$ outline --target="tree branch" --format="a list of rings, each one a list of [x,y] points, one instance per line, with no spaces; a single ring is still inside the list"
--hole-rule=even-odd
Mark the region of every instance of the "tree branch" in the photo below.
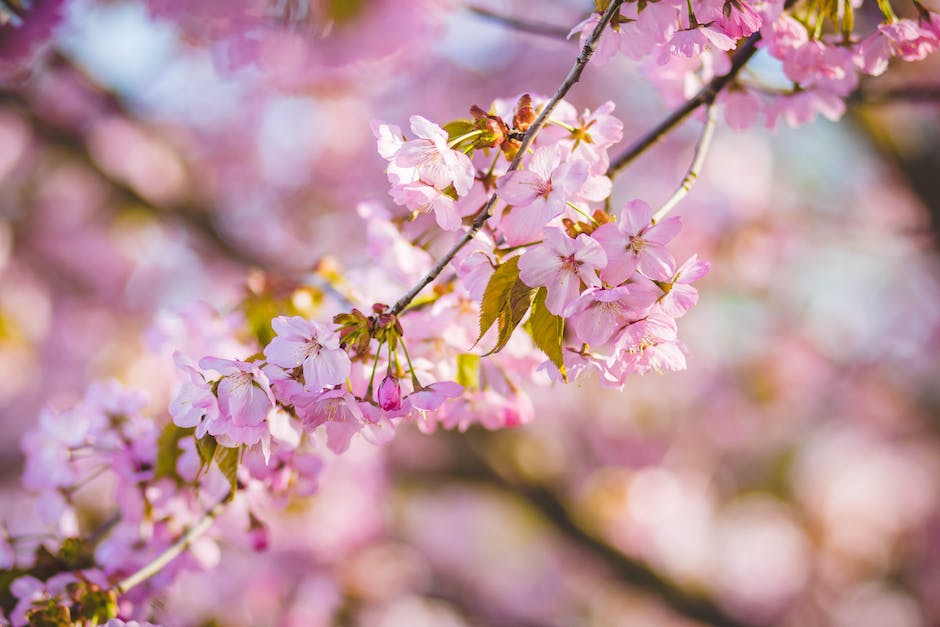
[[[542,22],[526,20],[502,14],[482,6],[470,4],[464,7],[474,15],[518,31],[556,39],[567,40],[570,29],[562,26]]]
[[[156,574],[183,552],[197,539],[208,530],[230,500],[232,493],[227,493],[200,517],[179,539],[150,562],[134,573],[119,582],[113,588],[118,595],[123,595]]]
[[[603,14],[567,75],[552,97],[544,106],[536,119],[523,136],[517,153],[507,169],[507,173],[517,169],[527,149],[558,103],[580,78],[584,68],[589,61],[605,28],[624,0],[613,0]],[[491,211],[497,200],[497,193],[493,192],[465,234],[416,285],[394,304],[389,313],[397,315],[429,284],[437,277],[463,247],[473,239],[492,215]]]
[[[158,204],[141,194],[138,190],[113,175],[98,164],[92,156],[82,132],[45,118],[40,113],[42,108],[36,106],[23,94],[11,89],[0,89],[0,104],[13,107],[29,121],[39,137],[47,143],[63,150],[80,161],[106,183],[117,196],[131,204],[146,209],[156,215],[175,218],[188,227],[229,259],[242,265],[286,272],[287,268],[252,253],[244,247],[236,245],[220,234],[212,221],[210,208],[199,205],[179,204],[164,205]],[[61,70],[71,72],[85,88],[101,101],[102,105],[134,123],[138,122],[117,94],[96,83],[62,53],[54,53],[52,63]]]
[[[585,529],[569,511],[568,507],[556,493],[547,487],[513,478],[502,472],[478,450],[494,450],[486,441],[468,445],[468,440],[473,440],[471,433],[452,438],[454,448],[448,458],[456,460],[453,466],[438,471],[400,470],[395,474],[406,481],[413,480],[423,483],[430,479],[437,485],[442,478],[469,484],[478,484],[502,490],[517,498],[537,512],[566,540],[598,560],[621,582],[654,596],[674,612],[689,619],[717,627],[749,627],[749,623],[729,615],[711,600],[683,589],[643,562],[631,558]]]
[[[666,202],[656,211],[652,218],[652,223],[656,223],[663,219],[673,207],[677,205],[688,194],[697,178],[704,163],[716,127],[716,109],[712,103],[706,110],[706,122],[695,148],[694,156],[686,175],[681,182],[679,186]]]
[[[701,88],[698,93],[688,100],[647,133],[638,139],[628,148],[611,162],[606,175],[613,178],[635,159],[665,136],[701,106],[713,104],[718,95],[737,75],[757,51],[757,45],[761,37],[760,31],[750,36],[732,57],[731,67],[726,74],[714,78]]]
[[[849,104],[875,105],[898,103],[940,103],[940,85],[906,85],[871,90],[863,88],[857,90],[849,97]]]

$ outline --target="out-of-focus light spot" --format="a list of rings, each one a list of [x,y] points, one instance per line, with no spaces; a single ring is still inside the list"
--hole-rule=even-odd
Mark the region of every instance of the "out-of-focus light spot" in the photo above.
[[[767,138],[756,134],[731,133],[718,136],[711,150],[709,164],[703,172],[709,183],[721,191],[730,200],[729,207],[738,212],[752,215],[764,212],[769,205],[768,201],[773,191],[773,176],[774,166],[773,153]],[[728,176],[727,172],[747,172],[747,176]]]
[[[401,596],[411,590],[421,590],[430,583],[430,568],[426,561],[418,551],[404,544],[392,543],[384,543],[368,547],[344,560],[342,578],[348,587],[359,597],[374,602],[385,602]]]
[[[672,472],[662,468],[653,468],[643,470],[636,474],[630,482],[628,497],[628,505],[631,517],[642,525],[653,525],[664,522],[676,514],[681,506],[682,490]]]
[[[876,438],[856,428],[843,426],[819,433],[813,438],[795,464],[794,483],[798,495],[821,525],[825,545],[838,561],[851,566],[852,562],[864,561],[886,569],[889,565],[894,543],[899,535],[924,519],[935,505],[938,486],[933,462],[910,444],[899,446]]]
[[[795,523],[782,505],[768,498],[752,497],[733,505],[721,513],[717,522],[716,543],[714,549],[714,571],[717,575],[721,595],[731,604],[758,614],[771,613],[784,607],[805,585],[809,572],[809,547],[802,529]]]
[[[13,238],[12,229],[8,222],[0,221],[0,272],[2,272],[7,265],[10,259],[13,245]]]
[[[182,193],[186,180],[184,169],[177,155],[161,142],[148,136],[138,128],[119,117],[103,118],[89,133],[90,151],[103,168],[125,180],[147,198],[162,202],[171,200]]]
[[[446,33],[441,47],[445,55],[458,65],[479,70],[494,70],[504,66],[512,59],[512,32],[504,26],[480,19],[464,11],[456,11],[449,15],[446,22]],[[472,38],[467,36],[467,32],[473,32]]]
[[[396,600],[384,609],[380,618],[374,624],[378,627],[465,627],[467,624],[454,609],[442,601],[415,597],[405,597]]]
[[[147,88],[165,65],[178,43],[175,34],[168,24],[151,20],[141,3],[119,3],[93,4],[86,2],[76,2],[70,22],[70,28],[63,36],[63,47],[84,66],[106,84],[122,92],[138,92]]]
[[[915,600],[902,592],[889,590],[874,584],[868,584],[860,587],[848,595],[832,608],[830,626],[835,627],[922,627],[925,623]]]
[[[263,176],[272,182],[285,185],[295,185],[306,184],[313,175],[312,166],[322,144],[320,136],[330,124],[335,124],[326,116],[321,116],[316,101],[310,98],[296,97],[282,97],[271,100],[264,112],[257,136]]]
[[[21,117],[7,111],[0,111],[0,181],[7,177],[24,156],[30,137],[30,132]]]

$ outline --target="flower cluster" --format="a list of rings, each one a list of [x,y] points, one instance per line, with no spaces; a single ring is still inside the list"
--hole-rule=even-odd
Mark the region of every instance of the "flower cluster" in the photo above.
[[[183,381],[169,409],[176,425],[225,449],[260,448],[264,460],[282,457],[282,445],[272,429],[285,420],[304,437],[322,438],[333,453],[343,453],[358,433],[373,443],[387,440],[401,423],[413,423],[425,431],[481,424],[489,428],[512,426],[531,420],[532,406],[522,384],[539,380],[598,372],[603,383],[620,386],[629,374],[685,368],[684,349],[678,339],[675,320],[695,304],[696,294],[690,283],[703,275],[708,266],[693,259],[680,267],[667,247],[680,229],[679,218],[654,219],[650,206],[635,200],[616,216],[602,209],[610,191],[608,148],[620,140],[622,128],[610,103],[583,113],[562,100],[524,153],[520,141],[545,103],[527,96],[495,101],[487,111],[473,106],[470,117],[441,126],[417,115],[411,118],[412,139],[396,126],[373,122],[379,154],[386,159],[391,199],[405,210],[395,215],[374,203],[361,205],[371,255],[389,271],[348,276],[357,287],[354,294],[336,284],[325,297],[324,310],[338,312],[320,319],[284,314],[270,321],[274,335],[247,358],[203,352],[175,358]],[[438,278],[431,293],[397,310],[380,302],[421,278],[432,262],[421,235],[436,231],[460,239],[465,218],[476,218],[489,206],[493,215],[467,246],[457,246],[452,274]]]
[[[767,126],[773,129],[781,119],[792,127],[809,123],[819,114],[836,121],[845,113],[845,99],[858,87],[859,73],[875,76],[883,74],[892,58],[907,61],[921,60],[940,46],[940,15],[915,0],[911,0],[916,17],[899,19],[889,2],[877,3],[884,20],[870,33],[857,33],[854,14],[861,9],[861,3],[800,2],[792,8],[782,1],[714,0],[691,2],[667,0],[653,3],[626,3],[620,7],[600,41],[596,60],[603,64],[618,53],[643,63],[648,76],[674,98],[686,98],[706,82],[731,71],[731,59],[727,53],[740,47],[745,37],[759,37],[758,46],[780,62],[780,70],[793,87],[783,88],[763,81],[760,76],[736,80],[719,95],[728,124],[735,128],[751,127],[762,115]],[[598,11],[576,27],[571,34],[580,34],[582,42],[589,36],[609,2],[598,2]]]
[[[566,101],[524,95],[470,108],[469,117],[441,124],[414,114],[407,136],[399,126],[376,121],[371,124],[390,187],[391,209],[372,201],[358,206],[372,263],[342,271],[324,262],[302,288],[316,305],[304,311],[293,302],[251,293],[229,317],[204,308],[162,319],[150,338],[175,363],[175,383],[167,414],[149,415],[147,395],[112,382],[93,386],[81,402],[66,411],[46,410],[22,443],[27,462],[22,482],[39,495],[37,512],[61,541],[44,544],[31,556],[19,554],[6,535],[0,535],[0,567],[17,571],[7,588],[17,604],[9,618],[16,625],[35,620],[68,620],[78,610],[91,623],[146,617],[144,600],[185,569],[213,566],[219,558],[213,535],[188,536],[228,502],[249,545],[261,551],[269,542],[262,514],[268,506],[316,493],[327,450],[344,455],[358,440],[385,443],[404,424],[423,430],[515,427],[534,418],[527,385],[594,377],[603,385],[622,388],[630,375],[685,369],[687,360],[677,323],[697,302],[696,283],[710,268],[696,257],[678,261],[669,247],[681,230],[681,220],[636,198],[611,212],[610,148],[623,138],[612,102],[582,112]],[[881,74],[890,58],[920,59],[940,44],[940,18],[916,3],[917,19],[899,19],[883,1],[884,24],[861,40],[855,34],[848,2],[833,16],[811,1],[792,11],[780,1],[719,0],[618,3],[609,27],[602,22],[614,9],[609,0],[578,27],[587,60],[600,32],[596,59],[602,63],[617,53],[649,62],[657,82],[694,88],[733,69],[730,54],[746,37],[758,37],[795,87],[782,95],[736,78],[720,96],[731,126],[747,126],[762,112],[768,122],[805,123],[819,112],[837,118],[861,71]],[[152,11],[174,15],[185,27],[218,29],[209,37],[229,42],[236,61],[259,60],[293,71],[324,51],[289,29],[267,31],[266,1],[208,2],[187,20],[188,2],[150,0]],[[343,38],[344,20],[387,29],[386,17],[407,21],[404,6],[429,14],[425,4],[389,0],[363,3],[303,3],[316,17],[293,16],[294,3],[276,3],[297,24]],[[79,551],[68,540],[81,532],[76,498],[105,472],[117,510]],[[355,72],[361,61],[386,57],[397,48],[378,47],[361,58],[362,30],[325,65]],[[317,77],[284,71],[300,83]]]

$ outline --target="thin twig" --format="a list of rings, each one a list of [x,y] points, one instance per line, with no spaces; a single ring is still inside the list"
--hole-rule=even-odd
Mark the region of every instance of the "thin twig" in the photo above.
[[[652,217],[653,224],[663,219],[675,205],[684,199],[697,179],[703,165],[714,134],[716,123],[716,114],[715,107],[712,103],[706,110],[706,121],[699,140],[696,145],[694,156],[686,175],[676,190]]]
[[[471,13],[479,17],[489,20],[518,31],[556,39],[567,40],[571,28],[548,23],[526,20],[503,14],[481,6],[470,4],[464,7]]]
[[[210,528],[214,521],[230,499],[231,494],[227,493],[199,518],[196,523],[187,530],[179,539],[150,562],[142,567],[137,571],[116,584],[113,589],[118,595],[122,595],[161,571],[164,567],[188,548],[193,542]]]
[[[732,57],[731,67],[726,74],[714,78],[701,88],[699,92],[674,111],[651,130],[634,142],[631,146],[612,161],[607,172],[608,177],[614,177],[635,159],[661,139],[701,106],[712,104],[718,95],[736,76],[757,51],[757,44],[761,37],[760,31],[750,36]]]
[[[507,169],[507,173],[516,170],[535,136],[544,125],[557,104],[580,78],[584,68],[590,59],[605,28],[624,0],[614,0],[603,14],[567,75],[552,97],[545,105],[522,139],[517,153]],[[491,211],[497,200],[497,195],[495,191],[486,202],[468,230],[464,235],[412,289],[399,299],[390,310],[390,314],[397,315],[429,284],[437,277],[463,247],[470,242],[483,227],[491,216]]]
[[[858,104],[874,105],[894,103],[933,103],[940,102],[940,85],[908,85],[877,89],[871,89],[861,88],[855,91],[849,98],[849,103]]]

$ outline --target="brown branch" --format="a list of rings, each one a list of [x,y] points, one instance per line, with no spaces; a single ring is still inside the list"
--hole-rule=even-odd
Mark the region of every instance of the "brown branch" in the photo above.
[[[471,13],[477,16],[518,31],[556,39],[567,40],[571,28],[543,22],[526,20],[503,14],[481,6],[471,4],[464,7]]]
[[[437,485],[442,478],[468,484],[477,484],[505,491],[533,509],[563,538],[594,558],[621,582],[655,597],[674,612],[686,618],[718,627],[751,627],[749,623],[731,616],[711,600],[683,589],[648,565],[624,554],[604,540],[585,529],[572,514],[562,498],[547,487],[518,479],[503,472],[480,451],[496,449],[488,440],[499,435],[482,434],[483,441],[472,445],[473,433],[451,437],[453,448],[449,459],[455,460],[453,466],[433,471],[405,469],[395,472],[403,481],[432,482]],[[450,434],[442,434],[437,437],[448,438]]]
[[[878,89],[871,89],[861,88],[855,91],[849,98],[849,104],[875,105],[905,103],[940,103],[940,85],[904,85]]]
[[[709,149],[716,125],[716,112],[713,104],[706,108],[706,121],[695,149],[693,159],[685,176],[669,199],[654,213],[652,220],[654,224],[660,221],[682,200],[687,196],[699,175]]]
[[[29,98],[18,91],[10,89],[0,89],[0,105],[12,107],[30,123],[39,138],[78,160],[106,184],[117,197],[128,203],[143,208],[156,215],[169,217],[182,223],[230,260],[245,266],[286,272],[287,268],[253,253],[245,247],[239,246],[222,235],[213,223],[211,207],[184,203],[158,204],[101,166],[93,157],[83,132],[64,124],[44,118],[40,113],[41,107],[34,106]],[[51,63],[62,71],[72,72],[80,82],[101,101],[102,106],[138,125],[138,121],[117,95],[94,82],[63,53],[54,53]]]
[[[655,127],[638,139],[629,147],[612,161],[607,172],[608,177],[614,177],[634,160],[666,135],[700,107],[712,104],[720,92],[733,81],[737,75],[758,50],[757,45],[762,35],[757,32],[750,36],[732,57],[731,67],[726,74],[714,78],[704,86],[691,98],[664,119]]]
[[[546,122],[548,117],[560,101],[580,78],[584,68],[589,61],[605,28],[625,0],[614,0],[603,14],[570,70],[556,92],[545,105],[522,139],[517,153],[507,169],[507,173],[516,170],[534,138]],[[389,311],[394,315],[400,314],[420,292],[437,277],[463,247],[470,242],[483,227],[492,215],[491,211],[497,200],[495,191],[486,202],[468,230],[464,235],[412,289],[399,299]]]

